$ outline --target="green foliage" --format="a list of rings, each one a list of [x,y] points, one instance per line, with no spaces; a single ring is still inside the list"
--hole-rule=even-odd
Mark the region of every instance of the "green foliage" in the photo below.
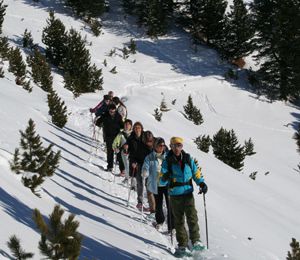
[[[52,119],[52,123],[61,128],[63,128],[67,122],[68,117],[67,116],[67,108],[65,105],[64,101],[61,100],[58,96],[56,92],[52,90],[48,95],[48,102],[49,112],[48,112]]]
[[[103,64],[106,68],[107,66],[107,61],[108,60],[104,59]]]
[[[31,32],[26,29],[25,30],[23,36],[23,47],[26,48],[30,48],[30,50],[33,46],[33,38]]]
[[[14,235],[12,235],[7,243],[7,245],[11,251],[13,256],[14,256],[16,260],[25,260],[31,258],[33,258],[34,254],[33,253],[29,253],[25,252],[22,248],[20,244],[20,240]]]
[[[39,248],[41,253],[45,256],[50,259],[56,260],[63,259],[78,259],[80,252],[81,246],[82,236],[77,230],[79,226],[79,222],[74,219],[75,215],[71,214],[62,222],[62,218],[64,211],[59,205],[55,205],[53,212],[49,216],[49,224],[46,223],[38,209],[34,210],[33,220],[34,220],[41,234],[41,239],[39,243]]]
[[[110,57],[111,57],[116,54],[116,49],[114,48],[112,49],[111,49],[108,55]]]
[[[285,259],[290,260],[300,260],[300,249],[299,242],[294,238],[292,238],[292,242],[290,244],[292,251],[290,252],[289,250],[287,258]]]
[[[230,11],[226,17],[224,27],[222,40],[218,41],[217,46],[221,53],[222,57],[230,61],[236,60],[244,57],[250,54],[253,49],[251,39],[253,38],[255,30],[253,24],[253,20],[246,7],[245,3],[241,0],[234,0],[232,5],[230,7]]]
[[[256,178],[256,176],[258,172],[256,171],[252,172],[249,176],[249,178],[251,178],[253,180],[257,179]]]
[[[137,6],[136,5],[135,0],[122,0],[122,2],[123,8],[125,12],[131,15],[135,13],[136,11]]]
[[[65,73],[64,75],[65,87],[73,92],[74,96],[77,97],[82,93],[93,92],[97,90],[101,90],[103,82],[102,74],[102,70],[97,68],[94,63],[91,67],[90,55],[89,51],[85,46],[85,41],[77,31],[73,29],[71,29],[68,35],[67,40],[67,47],[66,58],[64,63],[64,67]]]
[[[13,160],[10,163],[11,170],[17,173],[23,173],[22,181],[25,186],[31,189],[32,192],[36,195],[38,195],[35,190],[39,185],[43,183],[45,177],[48,177],[53,175],[58,166],[60,157],[60,150],[56,154],[52,150],[53,145],[50,145],[46,148],[43,147],[41,142],[40,137],[35,131],[35,124],[31,118],[28,123],[28,127],[26,128],[25,132],[20,131],[21,137],[20,143],[20,147],[23,152],[20,155],[20,150],[16,148]]]
[[[176,104],[176,99],[175,99],[171,101],[171,104],[174,105]]]
[[[153,117],[154,116],[156,120],[160,122],[162,118],[162,111],[161,113],[157,107],[154,111]]]
[[[256,152],[254,152],[254,144],[251,138],[250,137],[248,141],[245,141],[244,146],[244,152],[245,156],[250,156],[256,154]]]
[[[50,61],[52,64],[58,67],[62,67],[63,64],[66,56],[67,46],[66,48],[67,36],[64,24],[58,19],[55,18],[53,10],[49,12],[49,17],[47,20],[47,25],[43,30],[42,37],[42,41],[46,46],[46,56]]]
[[[85,17],[83,16],[97,17],[101,15],[102,15],[105,10],[105,5],[104,0],[96,0],[98,1],[92,0],[66,0],[67,5],[69,5],[78,16]]]
[[[136,54],[136,44],[134,40],[132,39],[131,39],[128,47],[130,52],[130,53],[135,54]]]
[[[245,157],[244,151],[244,147],[238,144],[238,141],[236,136],[233,130],[228,131],[222,128],[213,136],[213,138],[211,142],[213,148],[213,152],[217,158],[232,167],[238,170],[241,170],[244,165],[243,161]]]
[[[198,149],[206,153],[210,152],[209,151],[209,149],[211,142],[211,140],[208,134],[207,136],[205,135],[201,135],[197,137],[194,140],[195,144],[196,144]]]
[[[39,48],[35,48],[33,54],[32,54],[28,57],[27,62],[31,68],[33,81],[45,91],[49,93],[52,89],[53,78],[51,75],[51,69],[49,65],[46,60],[45,56],[37,49]]]
[[[201,113],[199,109],[195,106],[194,107],[193,101],[191,95],[189,95],[187,103],[183,108],[187,119],[188,119],[195,123],[193,124],[199,125],[203,123],[203,118]]]
[[[16,84],[18,85],[22,85],[23,89],[27,90],[30,94],[32,91],[31,81],[30,80],[26,80],[25,77],[21,77],[23,78],[16,78]]]
[[[2,28],[4,20],[4,17],[6,13],[7,4],[6,6],[3,2],[5,1],[1,0],[0,3],[0,34],[2,34]]]
[[[17,47],[15,48],[11,48],[9,54],[9,69],[8,67],[9,72],[12,72],[17,78],[21,78],[25,77],[26,73],[26,66],[24,62],[19,48]]]
[[[96,37],[98,37],[101,33],[102,24],[96,19],[91,19],[90,24],[90,26],[91,30]]]
[[[9,58],[10,49],[9,46],[7,37],[0,37],[0,58],[5,59],[3,60],[8,60]]]
[[[214,44],[223,37],[223,32],[225,25],[225,11],[228,3],[224,0],[194,0],[190,2],[190,8],[189,13],[191,17],[190,28],[191,26],[191,33],[194,39],[203,41],[209,44]]]
[[[255,27],[257,31],[256,36],[253,40],[254,46],[257,53],[255,57],[258,62],[261,62],[259,70],[257,72],[259,82],[260,92],[268,97],[272,100],[277,99],[288,100],[292,100],[300,96],[300,20],[300,6],[298,2],[293,0],[282,1],[278,0],[271,1],[269,0],[254,0],[251,6],[255,22]]]
[[[111,74],[116,74],[117,73],[116,66],[114,66],[109,72],[113,73]]]
[[[126,46],[124,46],[122,50],[123,55],[123,59],[127,59],[129,56],[129,52],[130,54],[129,48],[128,50]]]
[[[231,79],[236,80],[238,79],[238,75],[236,70],[233,70],[231,67],[225,74],[224,76],[226,80],[230,80]]]

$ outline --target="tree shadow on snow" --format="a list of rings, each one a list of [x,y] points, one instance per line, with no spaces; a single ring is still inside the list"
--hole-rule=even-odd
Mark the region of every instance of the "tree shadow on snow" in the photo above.
[[[297,120],[292,122],[293,123],[288,123],[284,126],[288,127],[291,126],[294,130],[298,131],[300,127],[300,114],[298,113],[292,112],[291,115]]]
[[[132,237],[150,245],[154,247],[157,247],[163,250],[167,251],[165,245],[150,240],[146,238],[140,236],[136,233],[132,233],[119,227],[114,225],[106,220],[98,216],[92,214],[70,204],[56,196],[52,195],[48,190],[43,190],[56,201],[56,203],[60,204],[70,212],[76,215],[80,215],[94,221],[105,225],[110,228],[122,233],[125,235]],[[86,253],[85,257],[99,259],[99,255],[95,253],[100,251],[104,245],[97,243],[93,240],[89,239],[85,243],[85,238],[81,244],[86,250],[83,252]],[[116,255],[115,248],[110,247],[106,247],[107,252],[106,254],[107,258],[100,258],[101,259],[112,259],[111,256]],[[139,258],[135,255],[131,255],[132,259],[146,259],[144,258]],[[130,254],[127,251],[126,254]],[[119,257],[115,259],[120,259]]]

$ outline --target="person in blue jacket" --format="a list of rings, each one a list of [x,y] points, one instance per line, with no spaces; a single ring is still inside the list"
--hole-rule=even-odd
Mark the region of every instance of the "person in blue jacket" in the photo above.
[[[178,243],[178,247],[174,255],[180,257],[188,253],[188,236],[185,227],[185,218],[187,223],[189,231],[189,237],[193,246],[193,250],[202,250],[204,247],[200,240],[200,236],[197,212],[195,205],[193,193],[193,180],[199,187],[201,192],[206,193],[208,189],[200,170],[190,155],[183,150],[183,139],[180,137],[172,137],[170,140],[170,146],[171,150],[168,154],[163,162],[161,170],[161,175],[163,180],[169,180],[169,190],[171,207],[174,218],[174,222],[176,233],[176,238]]]

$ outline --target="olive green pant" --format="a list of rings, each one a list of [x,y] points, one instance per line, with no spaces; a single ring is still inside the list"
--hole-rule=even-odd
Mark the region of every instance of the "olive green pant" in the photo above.
[[[185,228],[185,217],[187,222],[189,230],[189,237],[192,243],[196,242],[196,241],[200,240],[200,236],[199,229],[197,212],[194,200],[193,193],[177,196],[170,196],[171,207],[174,219],[174,224],[176,231],[176,237],[179,247],[188,247],[188,236],[187,232]]]

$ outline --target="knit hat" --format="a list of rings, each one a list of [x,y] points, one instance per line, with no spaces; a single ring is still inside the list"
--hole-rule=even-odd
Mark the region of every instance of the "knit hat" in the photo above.
[[[163,143],[165,143],[164,139],[160,137],[158,137],[155,139],[154,146],[155,147],[156,147]]]
[[[171,145],[174,144],[179,144],[177,143],[183,144],[183,138],[179,137],[173,137],[170,139],[170,143]]]
[[[116,108],[115,104],[109,104],[108,106],[108,110],[115,110]]]

